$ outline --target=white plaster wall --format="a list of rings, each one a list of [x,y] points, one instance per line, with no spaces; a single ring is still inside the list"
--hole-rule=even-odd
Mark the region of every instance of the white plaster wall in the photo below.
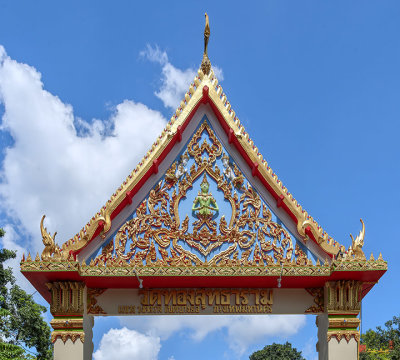
[[[71,339],[66,339],[68,340],[64,344],[61,338],[58,337],[54,344],[54,360],[69,360],[73,359],[76,360],[91,360],[91,356],[89,359],[84,359],[84,353],[83,349],[84,345],[79,338],[73,343]]]
[[[273,297],[272,314],[304,314],[307,309],[312,306],[315,305],[313,297],[304,289],[273,289]],[[97,304],[109,315],[117,316],[126,315],[126,314],[118,314],[118,306],[141,306],[140,302],[141,298],[138,289],[109,289],[97,297]],[[213,313],[213,306],[207,306],[206,309],[202,310],[201,314],[210,314],[221,315]],[[234,305],[234,298],[232,295],[231,304]],[[249,303],[249,305],[253,305],[253,303]]]
[[[332,338],[328,344],[329,350],[329,360],[358,360],[358,348],[357,350],[358,345],[357,341],[353,338],[350,339],[349,343],[347,343],[346,339],[343,337],[339,343],[336,338]]]

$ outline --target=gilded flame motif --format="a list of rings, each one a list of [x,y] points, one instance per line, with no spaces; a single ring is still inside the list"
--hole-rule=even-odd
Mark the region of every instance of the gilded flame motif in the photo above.
[[[206,21],[204,32],[204,50],[203,59],[201,65],[201,69],[205,75],[209,75],[211,68],[211,63],[208,57],[208,45],[210,34],[209,18],[207,14],[208,13],[205,13],[205,17]]]
[[[114,240],[104,247],[101,254],[92,261],[92,266],[99,264],[128,262],[138,266],[188,266],[205,264],[224,266],[249,265],[260,266],[282,263],[291,264],[294,249],[292,240],[287,230],[272,220],[272,214],[256,192],[249,184],[242,186],[239,194],[230,179],[221,172],[216,160],[221,158],[223,153],[221,144],[207,122],[203,122],[188,144],[187,156],[194,160],[190,168],[180,178],[176,176],[177,163],[173,164],[167,176],[152,190],[149,195],[137,208],[136,215],[119,229]],[[179,214],[179,204],[187,195],[196,180],[202,178],[201,191],[195,198],[192,209],[193,213],[197,218],[192,224],[188,215],[181,221]],[[215,182],[219,191],[231,209],[231,215],[225,214],[219,220],[214,218],[219,209],[216,201],[210,192],[208,178]],[[298,246],[296,252],[299,264],[309,265],[310,261]]]

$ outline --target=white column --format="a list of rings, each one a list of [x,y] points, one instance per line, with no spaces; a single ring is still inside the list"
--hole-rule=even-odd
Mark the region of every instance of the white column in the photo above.
[[[357,328],[360,320],[352,315],[343,317],[340,315],[334,315],[322,314],[317,316],[318,336],[317,350],[319,354],[319,360],[358,360],[359,332]]]
[[[360,335],[359,330],[360,320],[358,316],[360,309],[360,304],[362,283],[355,281],[349,281],[344,280],[333,282],[326,282],[324,292],[324,303],[325,313],[318,316],[316,321],[318,328],[318,337],[317,350],[319,354],[319,360],[358,360],[359,354],[359,345]]]
[[[328,354],[328,344],[327,339],[328,323],[329,323],[327,314],[322,314],[317,316],[316,320],[316,324],[318,328],[318,341],[316,346],[319,356],[319,360],[327,360],[329,359]]]
[[[54,330],[51,337],[54,345],[54,360],[91,360],[93,351],[92,330],[94,324],[94,320],[93,316],[87,315],[87,305],[86,301],[87,295],[87,290],[84,284],[79,282],[54,282],[47,284],[52,294],[51,307],[51,312],[54,317],[50,323]]]
[[[57,337],[54,343],[54,360],[72,360],[70,359],[79,360],[84,360],[83,354],[84,352],[84,343],[82,343],[80,339],[76,339],[74,343],[70,337],[66,338],[65,344],[61,337]]]
[[[94,316],[90,316],[86,315],[84,316],[83,329],[85,334],[85,338],[83,352],[83,359],[86,360],[92,360],[93,348],[94,348],[93,339]]]

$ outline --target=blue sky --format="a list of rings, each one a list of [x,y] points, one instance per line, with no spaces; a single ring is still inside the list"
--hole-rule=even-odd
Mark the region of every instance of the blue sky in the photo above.
[[[46,212],[49,231],[59,231],[58,242],[64,241],[76,233],[105,202],[135,166],[171,115],[201,62],[203,47],[204,11],[210,14],[211,35],[209,47],[210,60],[219,70],[219,79],[237,115],[269,164],[294,196],[331,236],[347,247],[351,244],[349,233],[358,233],[360,216],[366,223],[365,254],[383,255],[390,269],[363,301],[363,329],[374,327],[399,314],[398,260],[399,172],[400,64],[400,4],[394,1],[372,2],[265,1],[246,6],[241,2],[174,2],[86,1],[40,2],[0,0],[0,113],[2,117],[0,165],[1,225],[6,227],[7,235],[2,245],[36,252],[41,249],[39,228],[40,216]],[[289,341],[313,360],[316,331],[313,317],[280,320],[275,317],[266,319],[264,327],[255,320],[206,320],[215,323],[215,330],[196,320],[173,319],[168,331],[155,324],[153,333],[149,333],[145,320],[102,319],[95,325],[95,350],[99,348],[100,339],[112,328],[127,327],[126,337],[154,347],[159,337],[158,359],[185,359],[189,351],[200,359],[246,359],[252,351],[274,341]],[[263,336],[246,341],[239,352],[235,338],[239,327],[252,325]],[[289,322],[297,324],[280,339],[279,325]],[[34,291],[20,278],[29,291]]]

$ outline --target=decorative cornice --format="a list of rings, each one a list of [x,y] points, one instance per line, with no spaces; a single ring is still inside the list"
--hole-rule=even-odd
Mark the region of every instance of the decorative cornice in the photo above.
[[[349,330],[335,330],[333,331],[328,331],[327,334],[327,341],[329,342],[333,337],[337,339],[338,342],[340,342],[342,338],[346,338],[347,344],[353,337],[358,344],[360,340],[360,336],[359,331]]]
[[[257,265],[251,266],[138,266],[136,269],[140,276],[281,276],[281,266],[278,264],[266,267]],[[26,260],[21,263],[21,271],[25,273],[34,272],[75,272],[82,276],[135,276],[135,265],[124,262],[106,265],[100,261],[97,265],[80,264],[74,261],[66,261],[62,262],[52,261],[31,261]],[[282,276],[330,276],[332,273],[340,271],[368,271],[387,270],[387,264],[384,260],[363,261],[345,262],[345,267],[341,268],[336,262],[332,264],[327,263],[323,265],[299,265],[290,263],[283,266],[282,271]]]
[[[329,329],[357,329],[360,324],[360,319],[356,317],[352,317],[348,318],[349,317],[329,317]]]
[[[83,300],[83,292],[85,285],[83,282],[64,281],[55,281],[57,282],[45,283],[51,293],[51,300],[50,309],[51,313],[55,316],[59,315],[80,316],[84,313]]]
[[[83,329],[83,319],[82,317],[76,318],[67,318],[63,317],[61,318],[55,318],[50,321],[50,325],[52,326],[54,330],[59,330],[78,329]]]
[[[57,339],[59,337],[61,338],[64,344],[65,344],[68,339],[70,339],[74,344],[78,337],[83,344],[85,340],[85,335],[83,331],[53,331],[51,335],[51,340],[53,344]]]
[[[325,283],[325,310],[330,314],[340,313],[347,312],[354,313],[354,312],[358,313],[361,309],[362,289],[362,282],[353,280],[341,280],[337,281],[329,281]]]

